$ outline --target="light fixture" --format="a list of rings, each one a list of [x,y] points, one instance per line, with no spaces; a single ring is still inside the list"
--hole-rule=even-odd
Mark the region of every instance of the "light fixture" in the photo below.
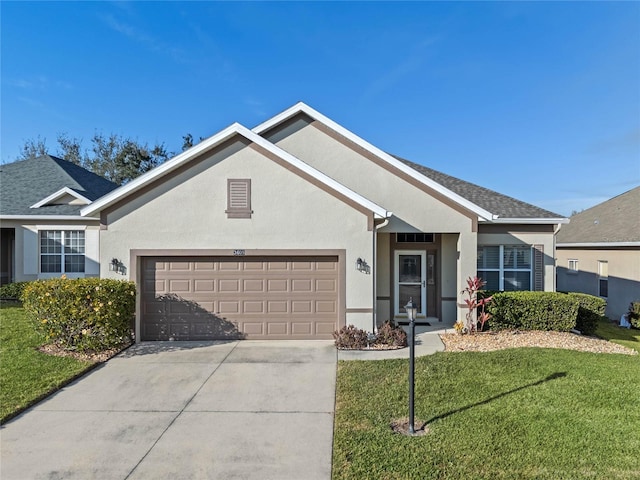
[[[366,261],[366,260],[363,259],[359,257],[356,261],[356,270],[367,274],[370,273],[370,268]]]
[[[414,322],[416,318],[418,308],[416,304],[413,301],[411,296],[409,300],[409,301],[404,307],[407,313],[408,318],[409,322]]]
[[[109,264],[109,270],[124,275],[126,274],[126,267],[121,261],[116,258],[112,258],[112,259]]]

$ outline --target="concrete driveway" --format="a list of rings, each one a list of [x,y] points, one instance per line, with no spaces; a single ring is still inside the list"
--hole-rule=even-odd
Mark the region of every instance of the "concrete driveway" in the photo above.
[[[34,407],[1,428],[1,475],[2,480],[21,479],[330,479],[337,353],[332,341],[235,341],[231,342],[158,342],[136,345]]]

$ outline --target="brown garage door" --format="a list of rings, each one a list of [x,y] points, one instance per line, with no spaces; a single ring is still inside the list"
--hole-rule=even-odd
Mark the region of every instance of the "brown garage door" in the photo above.
[[[331,339],[333,330],[338,329],[340,280],[337,256],[303,257],[146,257],[142,258],[142,293],[141,340],[202,340],[236,338],[261,339]]]

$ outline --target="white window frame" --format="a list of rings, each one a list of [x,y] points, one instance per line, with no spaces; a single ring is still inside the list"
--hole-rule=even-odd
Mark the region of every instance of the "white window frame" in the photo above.
[[[67,229],[47,228],[38,230],[38,270],[40,274],[45,275],[67,274],[78,275],[84,275],[87,268],[86,261],[87,241],[85,229]],[[42,245],[42,235],[47,232],[60,232],[61,251],[58,253],[53,253],[43,252]],[[70,253],[65,252],[65,248],[67,245],[67,233],[74,233],[79,236],[82,235],[82,252]],[[82,271],[66,271],[66,267],[65,256],[78,256],[82,254],[83,260],[83,264]],[[55,257],[60,257],[60,270],[53,272],[44,272],[42,269],[42,261],[43,257]]]
[[[499,291],[505,291],[505,272],[529,272],[529,290],[523,290],[526,291],[532,291],[534,286],[533,281],[534,268],[533,261],[534,263],[533,246],[531,245],[478,245],[478,250],[487,247],[499,247],[499,268],[477,268],[477,276],[482,278],[481,272],[499,272]],[[504,263],[504,258],[505,248],[522,248],[527,246],[530,250],[530,255],[529,268],[505,268]]]
[[[578,259],[568,259],[567,269],[568,273],[573,274],[577,274],[579,271],[579,263]]]
[[[604,298],[608,298],[608,261],[604,260],[598,260],[598,296]],[[606,295],[602,295],[602,287],[603,283],[601,282],[606,282]]]

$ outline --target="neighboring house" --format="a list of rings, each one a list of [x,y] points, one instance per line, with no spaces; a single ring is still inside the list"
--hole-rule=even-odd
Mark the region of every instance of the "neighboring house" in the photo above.
[[[570,224],[563,226],[557,235],[557,288],[561,291],[581,292],[602,297],[607,300],[606,316],[617,321],[627,311],[631,302],[640,300],[640,186],[629,191],[572,216]]]
[[[80,216],[80,210],[101,196],[115,189],[117,185],[70,162],[48,155],[41,157],[0,165],[0,223],[1,227],[0,280],[1,284],[60,276],[64,274],[71,278],[99,275],[99,219]]]
[[[489,282],[488,289],[555,291],[554,234],[565,218],[542,209],[387,154],[301,102],[251,130],[236,123],[80,210],[83,217],[100,223],[100,276],[120,279],[125,272],[139,287],[136,327],[139,340],[226,338],[240,334],[250,338],[331,338],[333,331],[348,323],[370,331],[386,320],[407,320],[403,306],[412,298],[419,306],[419,321],[452,323],[463,316],[460,295],[467,277],[479,274]]]

